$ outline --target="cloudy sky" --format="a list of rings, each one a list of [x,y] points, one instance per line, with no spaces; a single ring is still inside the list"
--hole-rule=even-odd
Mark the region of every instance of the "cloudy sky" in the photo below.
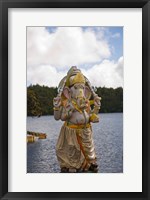
[[[37,84],[52,87],[58,86],[60,80],[64,77],[71,66],[77,66],[89,80],[93,86],[110,87],[116,88],[117,87],[123,86],[123,27],[27,27],[27,87],[31,84]]]

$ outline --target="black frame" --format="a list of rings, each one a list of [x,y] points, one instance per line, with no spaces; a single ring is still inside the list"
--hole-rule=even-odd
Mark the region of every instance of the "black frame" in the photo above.
[[[150,52],[150,0],[42,0],[0,0],[0,44],[2,44],[0,50],[0,112],[0,178],[0,198],[4,199],[56,199],[60,198],[79,199],[85,198],[92,199],[96,198],[105,199],[117,198],[122,199],[131,199],[146,200],[150,199],[150,192],[148,189],[150,178],[150,148],[148,142],[150,141],[150,137],[148,134],[150,130],[150,127],[148,122],[150,118],[150,106],[147,104],[150,100],[150,79],[148,79],[150,76],[150,58],[149,60]],[[124,192],[108,193],[100,192],[92,193],[90,192],[86,193],[82,192],[82,193],[77,192],[75,193],[65,192],[53,193],[55,192],[47,193],[49,192],[43,193],[41,192],[37,193],[33,192],[29,193],[13,192],[8,192],[8,124],[8,58],[8,8],[99,8],[142,8],[142,192]]]

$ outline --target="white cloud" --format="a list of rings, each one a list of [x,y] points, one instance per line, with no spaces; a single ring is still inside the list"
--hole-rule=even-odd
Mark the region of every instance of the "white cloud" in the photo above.
[[[83,72],[87,77],[90,81],[93,86],[95,86],[100,87],[98,86],[105,87],[111,87],[116,88],[122,86],[123,88],[123,57],[120,57],[117,62],[106,60],[104,60],[101,64],[97,64],[92,67],[88,70],[82,70]]]
[[[46,85],[52,87],[58,86],[60,81],[67,73],[70,67],[74,65],[78,67],[83,66],[85,68],[80,68],[83,73],[89,80],[93,86],[110,87],[116,88],[117,87],[123,86],[123,57],[121,57],[116,61],[110,61],[109,58],[111,55],[111,49],[105,37],[104,31],[107,31],[102,28],[97,28],[95,33],[92,28],[88,28],[85,32],[81,27],[61,27],[57,28],[55,32],[49,34],[48,30],[43,27],[28,27],[27,32],[27,84],[35,84]],[[115,35],[112,37],[119,37],[119,35]],[[101,63],[99,64],[93,64],[95,63]]]
[[[35,85],[36,84],[43,85],[51,87],[55,87],[58,86],[59,83],[61,79],[65,76],[66,76],[67,72],[68,71],[58,72],[57,72],[56,68],[50,65],[41,65],[37,67],[36,70],[34,68],[30,68],[27,72],[27,79],[28,79],[27,81],[29,85],[31,84]]]
[[[107,41],[104,37],[97,38],[95,33],[90,29],[84,32],[81,27],[60,27],[55,30],[57,31],[53,33],[49,33],[48,30],[43,27],[28,27],[27,32],[27,63],[29,67],[37,65],[46,64],[54,66],[58,68],[62,68],[66,66],[79,65],[87,63],[92,63],[99,62],[103,59],[109,58],[111,54],[110,48]],[[100,31],[99,34],[100,36]]]
[[[120,57],[117,62],[106,60],[105,60],[100,64],[95,65],[90,68],[91,69],[86,70],[81,68],[82,73],[87,77],[93,86],[95,86],[100,87],[98,86],[105,87],[112,87],[114,88],[122,86],[123,88],[123,57]],[[48,65],[40,65],[42,66],[38,66],[36,70],[34,69],[32,69],[28,70],[28,76],[27,74],[28,80],[28,82],[34,84],[46,85],[51,87],[54,86],[58,86],[59,83],[61,79],[65,76],[66,76],[68,70],[64,70],[60,72],[56,70],[57,69],[52,66]]]
[[[112,34],[111,37],[114,38],[119,38],[120,37],[120,33],[114,33],[116,34]]]

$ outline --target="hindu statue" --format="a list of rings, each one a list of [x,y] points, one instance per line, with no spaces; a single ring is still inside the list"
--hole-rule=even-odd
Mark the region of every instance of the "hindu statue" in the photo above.
[[[91,123],[96,123],[100,121],[98,115],[101,103],[100,102],[101,99],[95,92],[89,81],[76,66],[70,68],[67,74],[60,82],[58,88],[58,95],[54,98],[53,102],[54,106],[54,116],[55,120],[60,120],[65,121],[61,129],[58,140],[56,146],[56,152],[57,158],[59,162],[62,173],[91,172],[98,172],[98,166],[96,160],[96,154],[94,145],[92,128]]]

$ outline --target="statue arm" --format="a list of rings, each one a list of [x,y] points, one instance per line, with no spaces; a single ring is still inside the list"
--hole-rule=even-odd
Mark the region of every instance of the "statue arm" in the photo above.
[[[69,117],[71,117],[74,110],[74,108],[71,102],[67,102],[67,104],[63,107],[62,111],[61,118],[62,121],[66,121],[67,120],[71,118]]]
[[[64,107],[61,115],[61,119],[62,121],[66,121],[66,120],[70,119],[71,116],[73,111],[72,110],[68,110],[68,112]]]
[[[56,96],[58,97],[54,98],[53,103],[54,109],[53,107],[54,111],[54,116],[55,120],[59,120],[61,117],[62,109],[63,107],[62,106],[61,97],[60,96]]]
[[[91,109],[90,120],[91,122],[95,123],[99,122],[99,118],[98,114],[100,109],[101,103],[100,101],[101,99],[102,98],[97,95],[95,95],[94,100],[94,107],[92,111]]]
[[[61,119],[62,111],[63,107],[62,109],[62,106],[61,106],[57,108],[55,106],[54,109],[54,116],[55,120],[57,120]]]

